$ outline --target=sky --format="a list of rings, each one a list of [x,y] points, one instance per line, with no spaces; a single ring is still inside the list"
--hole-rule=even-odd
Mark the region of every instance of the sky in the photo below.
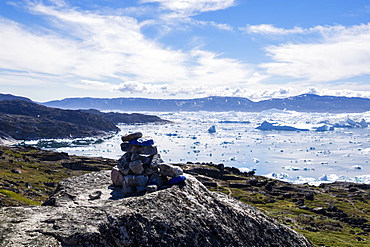
[[[0,0],[0,93],[24,96],[40,102],[75,97],[117,98],[121,97],[170,98],[197,98],[211,96],[222,96],[245,97],[255,101],[264,99],[288,97],[305,93],[370,98],[370,1],[364,0],[152,0]]]

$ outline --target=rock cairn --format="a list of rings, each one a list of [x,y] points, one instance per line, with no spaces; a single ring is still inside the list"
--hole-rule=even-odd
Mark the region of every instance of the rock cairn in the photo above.
[[[122,136],[121,150],[125,152],[119,160],[117,166],[113,167],[111,174],[112,183],[116,186],[122,186],[122,190],[123,194],[128,195],[138,193],[153,192],[171,185],[181,183],[186,179],[181,168],[176,166],[164,163],[159,154],[153,140],[144,138],[141,132],[137,132]]]

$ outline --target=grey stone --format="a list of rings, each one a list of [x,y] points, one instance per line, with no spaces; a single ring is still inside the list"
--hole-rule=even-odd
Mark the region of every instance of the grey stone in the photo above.
[[[123,170],[120,171],[125,175],[129,175],[131,171],[132,170],[128,167]]]
[[[302,247],[314,246],[300,234],[268,217],[254,207],[220,193],[210,192],[197,180],[188,174],[185,186],[176,186],[139,196],[124,197],[118,187],[114,190],[107,188],[111,184],[110,171],[101,171],[86,174],[78,177],[72,177],[62,181],[55,192],[44,205],[50,206],[4,207],[0,208],[0,246],[14,247],[33,246],[89,246],[94,247],[103,246],[107,247],[120,246],[267,246]],[[88,196],[91,191],[91,187],[102,192],[100,200],[89,200]]]
[[[135,153],[149,155],[154,155],[158,153],[157,148],[156,146],[144,146],[130,145],[128,148],[127,152],[131,153]]]
[[[126,184],[126,185],[135,187],[140,186],[146,186],[146,185],[148,181],[148,176],[146,175],[128,175],[124,176],[124,181]]]
[[[125,152],[126,151],[129,149],[127,148],[131,145],[127,142],[124,142],[120,144],[121,150]]]
[[[149,180],[149,184],[155,184],[160,188],[165,185],[165,181],[166,182],[164,178],[163,177],[158,174],[160,173],[154,173],[150,176]]]
[[[152,160],[148,157],[142,156],[141,162],[142,161],[144,165],[150,165],[151,161]]]
[[[143,164],[149,165],[151,161],[149,157],[144,156],[137,153],[132,153],[130,159],[132,160],[130,161],[141,160]]]
[[[129,163],[129,167],[130,169],[133,173],[138,175],[143,173],[144,171],[143,164],[141,160],[136,160],[134,161],[133,161]]]
[[[156,155],[152,155],[154,156],[152,157],[150,165],[153,167],[157,167],[159,165],[157,164],[163,163],[163,159],[162,161],[160,154],[154,154]]]
[[[183,170],[179,167],[172,165],[164,163],[160,163],[162,164],[159,164],[160,174],[164,176],[173,177],[179,176],[183,174]]]
[[[133,186],[128,185],[125,181],[124,181],[122,185],[122,191],[123,195],[129,195],[133,193],[134,191],[134,190]]]
[[[143,168],[145,169],[145,173],[149,175],[154,174],[152,173],[157,173],[159,171],[157,167],[153,167],[149,166],[150,167]]]
[[[123,175],[120,170],[119,170],[117,166],[116,166],[112,168],[111,173],[111,177],[112,183],[116,186],[122,186],[123,180]]]
[[[140,160],[142,159],[142,156],[140,154],[136,153],[132,153],[130,157],[131,161]]]
[[[94,191],[93,193],[89,195],[90,200],[94,200],[102,198],[101,197],[102,192],[100,191]]]
[[[146,191],[149,192],[153,192],[158,190],[158,186],[156,185],[149,185],[146,187]]]
[[[127,134],[121,137],[121,139],[123,142],[127,142],[135,139],[141,138],[143,136],[141,132],[134,132],[136,133]]]
[[[146,175],[127,175],[123,177],[125,178],[124,179],[122,187],[122,193],[125,195],[129,195],[135,192],[141,193],[142,192],[146,191],[146,187],[148,180],[148,176]]]
[[[118,159],[117,163],[117,167],[122,171],[130,166],[129,165],[129,164],[131,160],[130,161],[131,154],[129,153],[124,153],[126,154],[122,155],[120,159]]]

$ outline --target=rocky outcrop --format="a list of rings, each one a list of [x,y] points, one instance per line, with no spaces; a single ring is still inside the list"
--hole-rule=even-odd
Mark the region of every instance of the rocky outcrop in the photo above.
[[[40,207],[6,207],[0,208],[0,246],[300,246],[312,246],[303,236],[267,217],[253,207],[222,194],[208,191],[200,182],[188,174],[185,183],[139,196],[124,196],[120,187],[110,187],[111,182],[110,171],[101,171],[86,174],[82,176],[69,178],[61,182],[53,195]]]

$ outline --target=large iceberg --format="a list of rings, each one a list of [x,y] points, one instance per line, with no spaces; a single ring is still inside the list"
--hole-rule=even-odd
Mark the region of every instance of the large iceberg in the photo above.
[[[364,128],[368,127],[368,123],[363,119],[359,122],[357,122],[349,118],[347,118],[347,119],[343,121],[339,121],[338,123],[333,124],[334,127],[341,128]]]
[[[309,129],[303,129],[290,126],[279,125],[276,123],[270,123],[266,121],[264,121],[260,126],[256,127],[256,129],[263,130],[276,130],[293,131],[309,131]]]

